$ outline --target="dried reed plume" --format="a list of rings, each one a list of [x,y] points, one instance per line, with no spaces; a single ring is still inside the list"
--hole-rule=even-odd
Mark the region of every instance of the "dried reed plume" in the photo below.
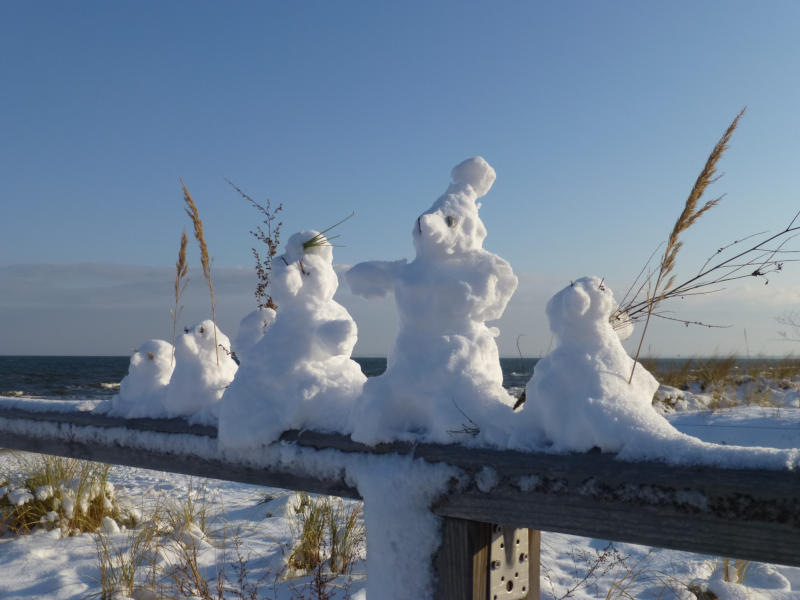
[[[721,200],[722,196],[705,202],[701,208],[697,208],[698,203],[707,187],[719,179],[716,175],[716,165],[726,150],[731,137],[746,109],[742,109],[733,120],[710,154],[687,199],[683,211],[677,220],[669,237],[654,285],[647,298],[647,314],[643,330],[634,359],[634,363],[629,379],[630,384],[633,376],[653,309],[664,297],[664,291],[670,289],[674,282],[675,278],[672,274],[675,264],[676,257],[682,245],[679,239],[680,234],[688,229],[707,211],[714,206]]]
[[[182,188],[186,205],[185,209],[193,224],[195,236],[199,244],[201,253],[201,262],[203,269],[203,273],[209,287],[211,303],[212,319],[214,326],[214,341],[216,356],[217,366],[219,366],[219,348],[217,338],[217,329],[215,311],[215,298],[213,285],[211,275],[211,264],[204,236],[203,224],[196,206],[191,196],[182,179],[181,180]]]
[[[186,249],[188,242],[187,236],[184,230],[181,237],[180,247],[178,257],[176,264],[176,276],[174,284],[174,294],[175,304],[174,308],[170,309],[170,314],[173,320],[172,353],[171,363],[174,363],[175,347],[177,332],[177,322],[183,307],[180,303],[180,299],[187,285],[189,280],[187,276],[188,270],[188,265],[186,259]]]

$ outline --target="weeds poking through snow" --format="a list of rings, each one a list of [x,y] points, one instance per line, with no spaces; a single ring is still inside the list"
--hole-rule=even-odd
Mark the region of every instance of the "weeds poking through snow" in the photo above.
[[[362,504],[356,503],[348,507],[341,499],[334,501],[328,497],[312,497],[305,493],[298,493],[298,503],[293,507],[295,519],[292,525],[297,542],[288,559],[288,566],[294,573],[311,575],[310,587],[314,598],[325,599],[333,597],[329,588],[335,579],[344,574],[348,580],[354,564],[360,557],[365,539],[365,531],[359,520]]]
[[[26,533],[36,528],[51,529],[58,527],[65,536],[95,531],[101,526],[115,527],[135,524],[139,517],[138,511],[118,501],[112,484],[108,481],[109,465],[63,458],[54,456],[21,454],[16,457],[18,463],[0,477],[0,531],[7,529],[15,533]]]
[[[203,273],[208,285],[210,293],[212,318],[214,325],[214,335],[216,351],[216,358],[217,366],[219,366],[219,353],[217,339],[217,329],[215,311],[215,298],[213,285],[211,275],[211,262],[204,237],[204,232],[203,223],[201,219],[197,208],[191,196],[182,179],[181,182],[186,206],[185,209],[193,224],[195,237],[199,243],[201,254],[201,262],[203,269]]]
[[[280,204],[273,210],[269,198],[264,205],[260,204],[229,180],[225,180],[262,215],[264,219],[262,225],[258,225],[256,230],[251,230],[250,234],[257,240],[261,242],[267,247],[266,254],[262,255],[254,246],[252,250],[256,263],[255,267],[258,281],[255,292],[258,309],[269,308],[274,310],[278,308],[268,290],[271,272],[271,263],[277,252],[279,246],[280,232],[282,222],[275,223],[278,213],[282,211],[284,205]]]
[[[182,311],[183,307],[180,303],[180,299],[187,285],[189,280],[187,276],[188,270],[188,265],[186,259],[186,249],[188,242],[185,230],[181,237],[178,259],[176,263],[176,276],[174,284],[174,296],[175,304],[174,308],[170,309],[170,314],[173,321],[172,352],[172,356],[171,363],[174,364],[175,346],[177,335],[177,324],[179,316]]]

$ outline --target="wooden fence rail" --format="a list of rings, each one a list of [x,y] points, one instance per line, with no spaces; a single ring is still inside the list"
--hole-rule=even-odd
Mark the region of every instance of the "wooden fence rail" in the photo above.
[[[469,523],[495,523],[730,557],[800,566],[800,472],[672,466],[655,462],[622,462],[613,455],[597,453],[562,455],[473,448],[457,445],[392,443],[369,447],[341,435],[291,431],[284,433],[279,444],[347,454],[400,454],[457,467],[465,475],[432,505],[432,512],[446,519],[443,536],[458,546],[471,535]],[[17,403],[0,407],[0,447],[43,453],[359,499],[359,491],[343,477],[325,478],[298,473],[276,464],[255,465],[232,462],[216,450],[216,428],[186,424],[184,420],[120,419],[78,411],[62,412],[31,410]],[[455,547],[456,559],[438,557],[440,579],[475,579],[445,572],[448,563],[462,564],[470,558]],[[478,485],[475,475],[491,468],[496,486]],[[440,592],[439,597],[466,598],[461,592]]]

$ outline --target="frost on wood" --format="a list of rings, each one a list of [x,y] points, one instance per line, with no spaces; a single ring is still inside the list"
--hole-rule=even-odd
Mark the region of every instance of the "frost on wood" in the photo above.
[[[238,448],[258,445],[276,440],[284,430],[298,428],[310,428],[325,431],[348,432],[351,407],[362,390],[365,379],[359,365],[350,358],[357,339],[357,326],[345,308],[333,299],[338,286],[338,279],[332,265],[332,249],[323,236],[318,244],[305,244],[319,235],[316,231],[306,230],[294,235],[288,240],[284,254],[274,260],[272,267],[270,292],[278,308],[273,320],[257,341],[242,352],[239,372],[223,398],[219,426],[219,439],[222,446]],[[260,318],[253,317],[252,322],[241,325],[252,330],[260,326]],[[247,339],[242,332],[238,337]]]
[[[496,340],[499,330],[487,326],[485,322],[500,318],[517,285],[517,279],[507,261],[483,248],[486,230],[478,214],[478,200],[488,192],[495,180],[495,172],[484,159],[477,157],[462,162],[452,170],[452,182],[444,194],[412,224],[412,233],[416,254],[414,261],[368,262],[356,265],[346,274],[351,290],[365,297],[374,297],[394,291],[399,317],[399,334],[389,354],[386,373],[367,381],[353,420],[353,439],[367,443],[392,440],[421,440],[446,443],[456,441],[468,443],[473,439],[495,445],[505,445],[514,399],[504,390]]]

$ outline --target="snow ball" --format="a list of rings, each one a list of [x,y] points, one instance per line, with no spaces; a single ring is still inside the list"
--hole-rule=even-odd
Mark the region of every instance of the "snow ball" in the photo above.
[[[46,485],[40,487],[36,489],[35,494],[37,500],[44,501],[50,498],[55,492],[54,487],[50,485]]]
[[[34,496],[30,492],[30,491],[24,488],[19,488],[10,491],[7,493],[8,499],[11,504],[15,506],[21,506],[25,504],[30,501],[34,500]]]
[[[169,416],[193,416],[197,420],[214,423],[219,402],[226,388],[233,379],[238,367],[230,354],[231,344],[227,336],[210,320],[205,320],[178,337],[175,347],[175,368],[169,383],[164,401],[164,406]]]
[[[101,521],[99,528],[102,532],[108,535],[120,533],[120,528],[116,521],[109,516],[105,516]]]
[[[172,344],[162,340],[153,339],[144,343],[131,357],[128,373],[121,382],[119,394],[113,397],[109,414],[129,418],[164,416],[163,399],[174,368]]]

